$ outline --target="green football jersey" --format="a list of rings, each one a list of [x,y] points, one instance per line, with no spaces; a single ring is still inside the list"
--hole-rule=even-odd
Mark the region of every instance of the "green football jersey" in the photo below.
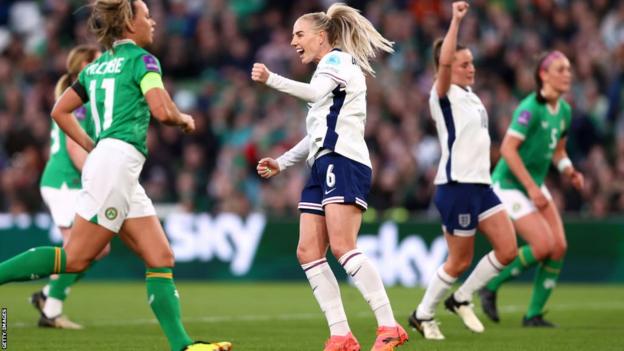
[[[140,84],[143,77],[149,72],[161,73],[160,63],[155,57],[129,40],[115,42],[113,49],[107,51],[101,56],[82,70],[78,78],[81,85],[85,88],[95,123],[94,127],[97,137],[97,141],[107,138],[119,139],[132,145],[147,157],[146,137],[151,114],[147,103],[141,91]]]
[[[571,124],[571,108],[569,104],[560,98],[558,111],[554,114],[549,111],[546,104],[537,101],[536,93],[532,93],[523,100],[514,112],[511,124],[507,132],[524,140],[518,150],[520,157],[535,183],[539,186],[543,184],[551,163],[554,151],[560,139],[566,136]],[[511,171],[507,162],[501,157],[492,175],[493,182],[498,183],[504,189],[517,189],[525,191],[523,186]]]
[[[80,171],[76,168],[71,159],[67,150],[66,143],[66,135],[53,120],[51,123],[51,134],[49,158],[41,178],[40,186],[50,187],[58,189],[64,185],[68,188],[73,189],[81,189],[81,176]],[[74,111],[74,115],[81,126],[91,138],[95,137],[92,118],[89,111],[88,106],[83,106]]]

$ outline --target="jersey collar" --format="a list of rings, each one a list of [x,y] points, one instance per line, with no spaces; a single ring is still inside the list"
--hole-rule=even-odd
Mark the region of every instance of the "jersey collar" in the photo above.
[[[122,40],[117,40],[113,42],[113,47],[120,46],[118,45],[128,44],[130,43],[136,45],[136,42],[131,39],[120,39]]]
[[[469,86],[463,87],[457,84],[452,84],[454,85],[466,92],[468,93],[472,93],[472,88]]]

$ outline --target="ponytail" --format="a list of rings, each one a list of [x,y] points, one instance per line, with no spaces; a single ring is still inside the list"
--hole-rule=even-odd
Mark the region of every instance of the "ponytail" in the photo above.
[[[370,64],[369,59],[376,57],[376,52],[381,51],[390,53],[394,52],[393,46],[394,42],[390,41],[382,36],[374,27],[371,22],[359,13],[359,11],[342,3],[335,3],[328,8],[327,13],[320,12],[303,15],[301,18],[306,19],[311,21],[317,29],[327,32],[329,42],[333,47],[337,47],[352,55],[362,70],[374,76],[374,71]]]
[[[66,73],[61,76],[54,89],[55,99],[58,99],[62,94],[73,82],[77,77],[85,63],[90,63],[96,58],[100,51],[96,46],[90,45],[79,45],[71,50],[67,56],[66,67]]]
[[[71,83],[71,78],[69,74],[65,73],[61,77],[57,82],[54,91],[55,100],[57,100],[70,85]]]
[[[433,47],[433,55],[435,71],[437,72],[439,67],[439,61],[441,53],[441,49],[443,44],[444,39],[443,38],[439,38],[434,42]],[[467,49],[467,47],[463,45],[458,43],[457,45],[456,43],[456,52],[459,51]]]

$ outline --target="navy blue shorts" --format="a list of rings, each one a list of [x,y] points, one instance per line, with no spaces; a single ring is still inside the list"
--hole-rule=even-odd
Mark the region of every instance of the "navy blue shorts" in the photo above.
[[[448,183],[436,186],[436,192],[434,198],[434,202],[441,216],[443,230],[451,235],[464,236],[471,236],[475,234],[478,223],[495,213],[505,209],[490,185],[482,184]]]
[[[335,203],[354,204],[364,211],[367,209],[367,199],[371,186],[372,170],[367,166],[335,153],[330,153],[316,159],[311,169],[310,176],[302,192],[301,199],[298,207],[301,212],[324,215],[324,206],[331,203]]]

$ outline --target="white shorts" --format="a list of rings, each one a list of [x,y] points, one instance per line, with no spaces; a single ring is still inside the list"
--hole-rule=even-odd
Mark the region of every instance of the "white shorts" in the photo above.
[[[157,215],[153,205],[138,181],[145,158],[134,146],[120,140],[108,138],[99,142],[96,147],[89,155],[85,163],[82,174],[82,182],[83,188],[80,192],[77,201],[77,214],[85,219],[98,224],[114,232],[118,233],[126,218],[136,218]]]
[[[63,185],[60,189],[44,186],[40,188],[40,191],[43,199],[50,211],[53,221],[57,227],[64,228],[69,228],[72,226],[76,212],[76,202],[80,189],[71,189]]]
[[[525,195],[522,191],[515,189],[502,189],[498,183],[493,186],[495,192],[503,204],[509,216],[514,220],[516,220],[529,214],[538,211],[534,204],[527,195]],[[543,193],[548,200],[552,200],[552,196],[544,184],[540,188]]]

